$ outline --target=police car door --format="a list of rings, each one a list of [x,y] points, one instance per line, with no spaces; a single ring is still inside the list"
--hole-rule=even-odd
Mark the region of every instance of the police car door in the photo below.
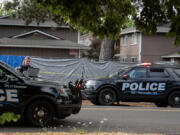
[[[158,98],[159,100],[162,97],[163,98],[166,91],[167,86],[168,88],[168,83],[170,79],[170,77],[167,72],[166,72],[164,68],[156,67],[150,67],[148,71],[148,78],[146,80],[146,88],[147,94],[148,94],[150,99]]]
[[[144,88],[145,81],[147,77],[147,68],[145,67],[136,67],[132,69],[127,73],[123,75],[128,77],[126,78],[128,79],[123,79],[123,81],[121,85],[121,91],[123,95],[123,98],[130,99],[130,100],[135,99],[133,100],[140,99],[142,97],[142,93],[141,93]]]
[[[9,81],[9,74],[4,68],[0,67],[0,113],[7,111],[13,110],[13,106],[14,108],[19,101],[18,96],[18,91],[15,87],[14,89],[14,84]]]

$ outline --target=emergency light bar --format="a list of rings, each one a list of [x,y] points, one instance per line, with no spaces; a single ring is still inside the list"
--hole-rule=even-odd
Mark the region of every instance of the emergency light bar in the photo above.
[[[140,65],[145,66],[151,66],[153,64],[150,62],[145,62],[147,63],[143,63]]]

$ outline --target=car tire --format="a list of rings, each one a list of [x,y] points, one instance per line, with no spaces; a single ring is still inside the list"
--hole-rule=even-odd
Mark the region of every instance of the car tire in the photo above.
[[[164,102],[155,102],[154,104],[158,107],[167,107],[168,105],[168,103]]]
[[[28,123],[34,126],[38,126],[43,127],[50,124],[52,122],[55,115],[55,111],[53,105],[47,101],[43,100],[39,100],[32,102],[27,109],[25,116],[28,121]]]
[[[179,91],[176,91],[172,92],[169,96],[168,101],[170,106],[173,107],[180,108],[180,92]]]
[[[110,88],[104,88],[106,89],[102,89],[99,94],[98,97],[98,101],[99,105],[110,105],[114,104],[114,103],[116,100],[116,94],[114,90]]]

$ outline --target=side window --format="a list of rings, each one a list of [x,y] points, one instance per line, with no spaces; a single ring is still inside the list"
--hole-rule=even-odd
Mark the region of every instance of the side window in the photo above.
[[[132,70],[128,73],[128,74],[130,78],[146,78],[146,69],[144,68],[136,68]]]
[[[163,68],[150,68],[150,75],[149,73],[150,77],[151,78],[163,78],[168,77],[168,75]]]
[[[0,81],[4,81],[7,80],[7,76],[6,72],[2,71],[4,70],[0,68]]]

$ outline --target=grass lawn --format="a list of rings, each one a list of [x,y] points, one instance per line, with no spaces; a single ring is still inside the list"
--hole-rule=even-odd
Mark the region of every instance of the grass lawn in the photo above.
[[[63,132],[42,132],[32,133],[28,133],[22,132],[24,133],[20,132],[22,133],[18,132],[14,133],[0,133],[0,135],[163,135],[161,134],[149,134],[151,133],[144,134],[140,133],[142,134],[130,133],[114,132],[110,133],[104,132],[100,132],[88,133],[81,131],[75,131],[71,133]]]

